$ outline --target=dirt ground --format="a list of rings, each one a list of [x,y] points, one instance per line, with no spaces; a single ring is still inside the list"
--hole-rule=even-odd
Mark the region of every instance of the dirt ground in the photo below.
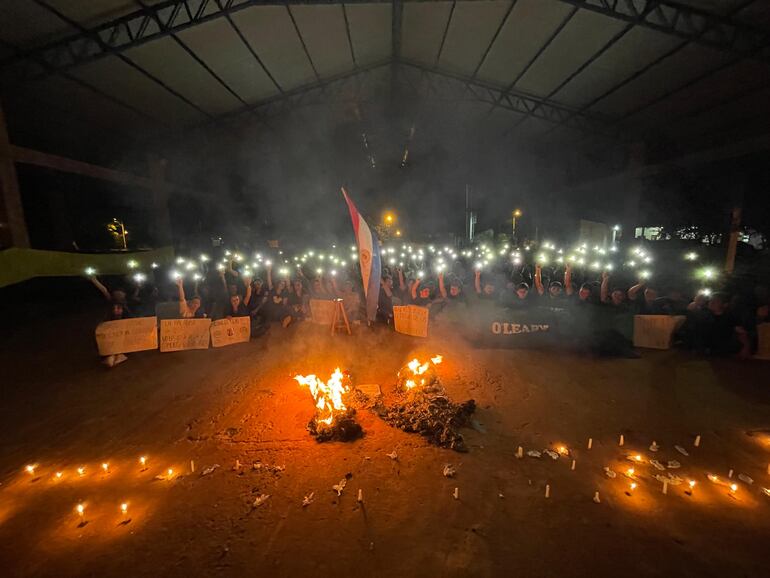
[[[0,563],[3,576],[428,576],[769,576],[770,499],[760,489],[770,486],[770,381],[767,363],[714,362],[678,352],[644,352],[640,360],[597,360],[562,351],[475,350],[453,331],[437,331],[428,341],[358,327],[354,337],[331,337],[317,326],[276,327],[266,337],[229,348],[173,353],[143,352],[111,371],[99,365],[93,342],[93,315],[63,315],[10,328],[1,340],[2,402],[0,409]],[[304,429],[314,410],[309,393],[290,378],[296,373],[328,375],[336,365],[351,372],[354,383],[393,387],[398,369],[408,358],[444,354],[438,374],[455,401],[477,400],[476,427],[465,432],[469,453],[461,454],[430,446],[420,437],[393,429],[366,410],[357,414],[366,436],[353,443],[316,443]],[[636,465],[636,490],[624,475],[627,453],[682,462],[677,475],[698,481],[690,497],[683,486],[669,486],[665,496],[650,464]],[[515,458],[519,444],[526,450],[568,446],[571,458]],[[707,472],[726,478],[732,468],[738,491],[708,481]],[[340,498],[331,488],[348,474],[353,474]],[[441,475],[447,462],[458,468],[454,480]],[[200,471],[216,463],[222,467],[203,477]],[[271,496],[255,509],[252,504],[261,493]],[[739,472],[754,478],[752,486],[737,479]],[[656,455],[647,450],[653,439],[662,447]],[[619,473],[614,480],[603,474],[606,465]],[[315,501],[303,508],[303,497],[313,492]],[[33,476],[23,470],[30,463],[39,464]],[[250,468],[256,462],[286,469]],[[82,501],[85,525],[74,509]],[[174,479],[155,480],[170,468]],[[673,449],[678,444],[688,449],[689,458]],[[144,472],[137,458],[148,456]]]

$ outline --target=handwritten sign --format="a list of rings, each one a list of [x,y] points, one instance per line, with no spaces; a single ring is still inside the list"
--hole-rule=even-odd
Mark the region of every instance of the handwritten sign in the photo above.
[[[428,308],[412,305],[406,306],[393,306],[395,330],[400,333],[418,337],[427,337],[428,333],[429,312]]]
[[[108,321],[99,324],[94,332],[99,352],[102,356],[156,349],[158,349],[157,319],[155,316],[138,318]]]
[[[310,304],[311,314],[313,323],[325,325],[331,325],[335,309],[335,302],[331,300],[310,299]]]
[[[222,319],[212,322],[210,328],[211,342],[214,348],[250,341],[250,318],[245,316]]]
[[[671,345],[673,334],[685,321],[686,316],[652,315],[634,315],[633,345],[637,347],[659,349],[669,349]]]
[[[169,352],[196,349],[209,349],[209,344],[211,319],[163,319],[160,323],[160,352]]]

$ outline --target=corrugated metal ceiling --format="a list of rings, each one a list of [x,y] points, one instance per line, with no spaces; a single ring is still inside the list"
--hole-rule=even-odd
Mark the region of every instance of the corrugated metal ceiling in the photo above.
[[[136,131],[138,127],[157,123],[166,128],[184,127],[230,114],[374,64],[398,59],[514,95],[531,96],[580,115],[601,114],[611,126],[682,134],[712,107],[719,107],[721,124],[746,118],[745,105],[755,106],[754,115],[770,115],[757,97],[770,82],[770,3],[760,0],[688,0],[678,3],[723,18],[722,23],[746,23],[739,33],[753,33],[764,25],[764,49],[753,50],[707,47],[711,30],[701,36],[640,25],[642,19],[607,13],[600,0],[508,0],[321,3],[194,0],[133,1],[119,0],[5,0],[0,3],[0,56],[3,60],[3,97],[7,106],[27,98],[60,103],[66,97],[81,116],[105,123],[105,110],[116,111],[108,125],[117,130]],[[203,21],[191,23],[183,11],[169,31],[118,44],[69,66],[41,68],[49,80],[16,81],[15,72],[24,61],[39,63],[37,48],[70,37],[86,38],[108,23],[128,20],[155,5],[161,18],[167,18],[176,7]],[[561,121],[525,121],[528,111],[506,110],[501,131],[508,132],[521,125],[520,132],[564,134],[564,129],[552,130]],[[485,119],[505,101],[502,96],[476,101],[472,109]],[[626,0],[639,8],[654,5],[642,0]],[[731,99],[744,105],[730,106]],[[398,25],[398,38],[391,36]]]

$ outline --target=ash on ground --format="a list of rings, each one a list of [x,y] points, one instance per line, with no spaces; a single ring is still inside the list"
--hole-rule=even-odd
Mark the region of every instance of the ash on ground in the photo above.
[[[423,383],[412,387],[406,386],[408,380],[413,379],[404,368],[399,374],[399,379],[395,396],[390,404],[379,403],[374,407],[377,415],[391,425],[410,433],[418,433],[425,437],[431,444],[461,452],[467,451],[462,434],[457,430],[470,424],[471,416],[475,410],[475,401],[471,399],[460,404],[454,403],[447,395],[434,372],[428,372],[416,378]]]
[[[347,410],[336,414],[331,424],[318,420],[316,415],[308,424],[307,428],[310,433],[318,442],[337,441],[342,441],[344,442],[353,441],[363,436],[363,432],[362,428],[355,420],[356,409],[348,408]]]

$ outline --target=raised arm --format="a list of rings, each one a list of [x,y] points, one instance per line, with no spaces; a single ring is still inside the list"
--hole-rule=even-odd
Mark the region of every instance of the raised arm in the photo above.
[[[447,298],[447,293],[445,288],[444,279],[444,273],[440,272],[438,275],[439,286],[439,290],[442,297],[445,299]]]
[[[542,283],[541,272],[541,266],[538,264],[535,265],[534,284],[536,289],[539,295],[544,295],[544,288]]]
[[[474,286],[477,294],[481,294],[482,293],[480,276],[481,272],[478,268],[475,272]]]
[[[571,296],[574,292],[574,288],[572,284],[572,269],[570,264],[568,263],[565,268],[564,286],[566,294]]]
[[[186,316],[188,309],[186,302],[186,298],[184,288],[183,280],[181,277],[177,279],[176,278],[175,282],[178,288],[179,306],[179,313],[182,317]]]
[[[600,299],[602,303],[607,302],[609,297],[609,274],[606,270],[602,274],[602,279],[600,289]]]
[[[245,290],[246,288],[244,299],[243,301],[244,305],[248,307],[251,299],[252,293],[252,286],[251,282],[252,280],[250,276],[243,275],[243,281],[245,285]]]
[[[635,300],[639,291],[645,286],[645,282],[641,279],[637,284],[628,289],[628,298],[631,302]]]
[[[272,267],[269,263],[266,268],[267,270],[267,280],[268,288],[271,292],[273,290],[272,271]]]
[[[412,284],[410,292],[412,300],[416,300],[417,296],[418,286],[419,288],[420,281],[419,277],[417,278],[416,278],[413,284]]]
[[[100,282],[95,274],[87,277],[91,282],[102,294],[107,300],[111,300],[111,296],[109,292],[105,286]]]
[[[398,271],[399,283],[399,287],[401,291],[405,291],[407,287],[405,281],[403,273],[403,271],[400,267],[396,270]]]

